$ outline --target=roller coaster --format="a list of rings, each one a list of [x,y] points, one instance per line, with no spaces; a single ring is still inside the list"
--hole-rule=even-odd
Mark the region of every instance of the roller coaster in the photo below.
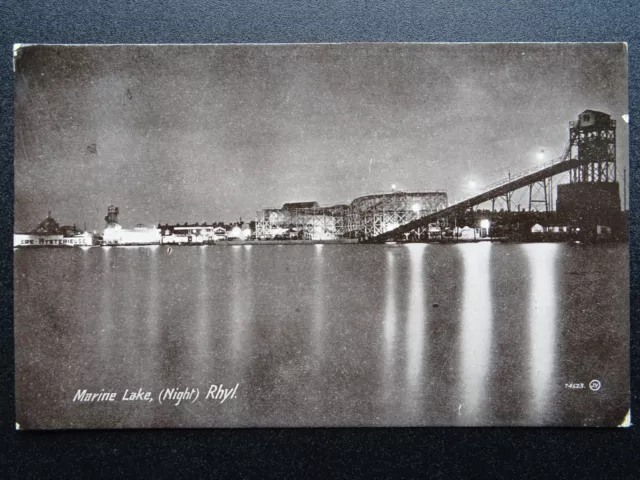
[[[293,238],[311,240],[325,240],[352,238],[368,242],[379,242],[402,239],[411,234],[420,238],[432,228],[441,231],[451,218],[458,217],[483,205],[490,205],[489,212],[497,212],[496,205],[501,213],[514,213],[514,194],[519,191],[527,196],[528,208],[517,203],[518,216],[513,216],[514,222],[523,216],[519,212],[527,212],[531,218],[540,218],[541,214],[554,214],[564,222],[601,223],[608,217],[613,217],[620,212],[620,197],[616,168],[616,123],[608,114],[587,109],[579,115],[578,120],[569,124],[569,141],[561,156],[531,169],[507,177],[484,188],[481,192],[450,206],[445,191],[415,192],[395,191],[368,195],[357,198],[350,203],[323,207],[314,202],[289,203],[280,208],[266,208],[256,213],[256,234],[258,238]]]
[[[280,238],[294,238],[308,240],[332,240],[344,238],[361,239],[369,239],[399,226],[446,208],[448,203],[447,194],[441,191],[423,192],[394,191],[372,194],[356,198],[349,204],[326,206],[320,206],[315,202],[287,203],[281,208],[267,208],[257,212],[256,236],[263,239]]]

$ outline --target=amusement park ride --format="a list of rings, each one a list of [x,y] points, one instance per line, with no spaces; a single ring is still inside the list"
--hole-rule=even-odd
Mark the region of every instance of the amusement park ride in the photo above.
[[[522,228],[530,230],[532,225],[559,225],[585,231],[604,225],[610,228],[621,230],[626,229],[620,206],[620,188],[617,181],[616,160],[616,123],[608,114],[592,110],[584,110],[575,122],[570,122],[569,141],[562,156],[488,186],[482,192],[449,206],[446,192],[403,192],[391,187],[393,191],[356,198],[351,204],[321,207],[316,203],[286,204],[281,208],[269,208],[257,212],[256,232],[257,238],[273,238],[274,232],[292,235],[302,239],[323,240],[342,238],[357,238],[364,241],[378,242],[413,237],[424,238],[432,228],[442,230],[469,220],[474,223],[484,222],[487,231],[500,224],[509,232]],[[473,212],[483,211],[483,219],[477,219]],[[521,200],[514,202],[514,195]]]

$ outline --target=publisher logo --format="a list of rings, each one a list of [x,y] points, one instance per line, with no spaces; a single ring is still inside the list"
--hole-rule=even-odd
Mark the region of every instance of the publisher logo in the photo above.
[[[589,384],[589,388],[593,391],[598,391],[601,387],[601,382],[598,380],[592,380]]]

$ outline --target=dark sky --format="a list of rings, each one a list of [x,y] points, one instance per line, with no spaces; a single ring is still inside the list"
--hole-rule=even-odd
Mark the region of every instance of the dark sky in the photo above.
[[[361,195],[390,190],[391,183],[404,190],[447,190],[450,201],[467,196],[471,179],[481,186],[539,164],[535,154],[543,150],[548,159],[561,155],[568,140],[568,123],[586,108],[605,111],[618,121],[618,167],[620,179],[628,163],[628,131],[621,115],[628,113],[626,49],[620,44],[327,44],[319,45],[123,46],[37,46],[20,49],[15,62],[15,221],[17,230],[30,229],[51,211],[56,220],[102,230],[108,204],[119,205],[123,226],[163,222],[252,220],[260,207],[281,205],[285,202],[315,200],[322,205],[348,202]]]

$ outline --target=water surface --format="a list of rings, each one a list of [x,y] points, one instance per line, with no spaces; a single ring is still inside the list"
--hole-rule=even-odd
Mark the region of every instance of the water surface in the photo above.
[[[628,245],[502,244],[481,243],[452,245],[250,245],[194,247],[131,247],[15,250],[15,319],[17,420],[23,428],[297,426],[498,425],[618,425],[628,411]],[[203,396],[211,383],[229,387],[239,384],[236,399],[158,404],[157,393],[166,388],[199,388]],[[73,403],[77,390],[122,392],[140,388],[153,392],[155,402]],[[587,384],[597,378],[603,386],[594,392]],[[581,384],[583,389],[566,388],[566,384]]]

